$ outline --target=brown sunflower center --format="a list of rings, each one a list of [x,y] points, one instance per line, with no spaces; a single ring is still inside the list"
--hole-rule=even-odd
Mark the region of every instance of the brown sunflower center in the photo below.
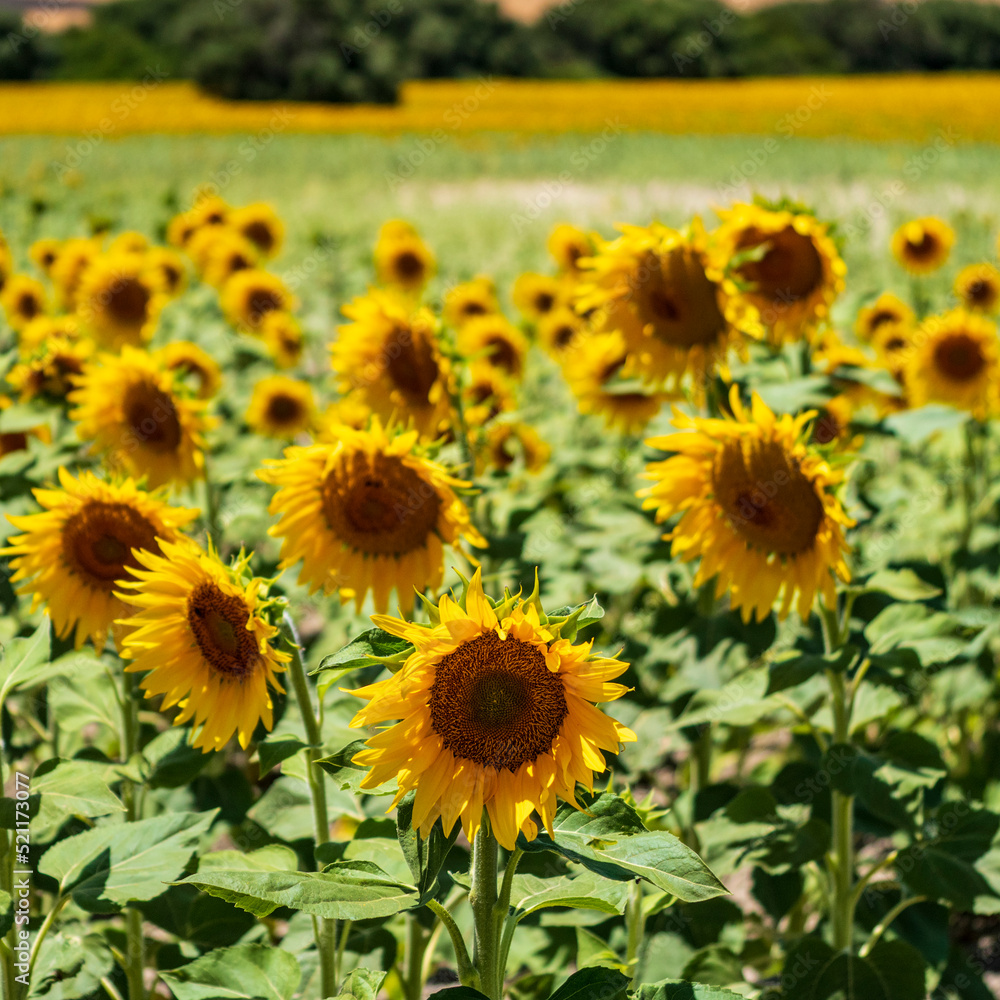
[[[243,270],[247,270],[251,268],[253,263],[243,252],[238,250],[233,252],[229,257],[226,266],[227,273],[231,275]],[[266,309],[263,311],[270,311]]]
[[[534,297],[534,305],[535,309],[538,313],[543,314],[550,312],[555,304],[555,297],[552,293],[545,291],[538,291]]]
[[[177,265],[168,262],[161,264],[160,270],[169,291],[172,292],[176,291],[181,281],[183,274],[181,270]]]
[[[384,350],[386,372],[393,383],[407,398],[411,405],[426,406],[429,402],[430,393],[439,376],[439,368],[430,339],[417,329],[407,326],[400,326],[395,329],[386,342]]]
[[[187,620],[203,657],[213,669],[228,679],[241,679],[252,673],[261,659],[253,633],[247,627],[251,613],[242,597],[224,593],[214,582],[202,582],[189,596],[187,606]]]
[[[715,498],[733,529],[752,547],[766,553],[793,556],[810,549],[814,544],[824,516],[823,505],[814,485],[802,471],[798,462],[778,441],[732,441],[725,444],[717,454],[712,473],[712,484]]]
[[[91,587],[111,592],[116,582],[126,577],[128,568],[136,568],[140,565],[131,552],[134,548],[154,552],[159,552],[155,526],[143,515],[128,504],[99,501],[90,501],[67,520],[62,530],[62,548],[65,560],[71,572],[79,576]]]
[[[906,339],[898,335],[892,337],[885,341],[884,350],[888,353],[894,353],[903,349],[906,345]]]
[[[484,315],[488,314],[484,303],[474,300],[463,302],[460,308],[460,314],[470,317]]]
[[[10,432],[6,433],[0,433],[0,455],[6,455],[15,452],[27,449],[27,434],[24,432]]]
[[[778,304],[790,304],[805,298],[821,286],[823,278],[823,265],[818,251],[810,237],[797,232],[791,225],[777,233],[766,234],[755,228],[746,229],[737,243],[737,250],[745,250],[767,244],[767,250],[759,260],[746,262],[737,269],[740,276],[753,285],[755,291]]]
[[[976,304],[981,304],[991,302],[994,296],[994,288],[991,283],[983,279],[975,279],[967,286],[967,296],[970,301]]]
[[[700,255],[688,248],[677,248],[665,254],[647,254],[638,272],[634,290],[634,309],[655,338],[666,344],[685,349],[714,343],[725,332],[726,322],[718,306],[717,287],[706,275]]]
[[[321,487],[322,507],[331,532],[355,550],[372,555],[398,556],[425,546],[430,535],[436,531],[442,501],[434,487],[396,456],[376,455],[355,452],[327,475]]]
[[[302,419],[303,413],[302,405],[298,399],[283,393],[276,393],[268,400],[267,414],[270,421],[276,424],[281,425],[297,423]]]
[[[123,407],[125,420],[134,435],[147,447],[153,451],[164,454],[176,451],[182,441],[182,430],[175,403],[171,395],[151,383],[143,381],[132,384],[126,392]]]
[[[908,239],[906,242],[906,250],[907,254],[914,258],[922,260],[932,257],[937,253],[939,245],[937,238],[932,234],[928,232],[923,232],[919,240],[912,240]]]
[[[255,322],[259,322],[262,317],[268,313],[280,309],[282,304],[280,296],[274,291],[270,289],[258,287],[250,290],[247,299],[247,308],[251,319]]]
[[[269,225],[262,220],[253,220],[244,226],[242,231],[244,236],[264,252],[269,252],[273,247],[275,243],[275,237]]]
[[[558,349],[564,349],[571,343],[575,336],[576,330],[571,324],[563,324],[555,328],[553,335],[553,342]]]
[[[509,340],[499,335],[494,335],[487,338],[485,344],[490,362],[496,366],[511,374],[516,374],[520,368],[520,360],[516,350]]]
[[[107,311],[115,322],[128,326],[140,325],[146,321],[150,296],[149,289],[135,277],[120,277],[107,293]]]
[[[425,271],[425,264],[421,257],[415,252],[411,250],[405,250],[396,255],[394,262],[395,271],[403,280],[412,281],[420,279]]]
[[[968,334],[958,333],[944,338],[934,349],[934,361],[936,369],[948,379],[959,382],[969,381],[977,377],[986,366],[986,359],[978,342]]]
[[[34,295],[30,293],[25,293],[20,296],[18,302],[17,311],[20,316],[28,320],[35,318],[40,312],[40,304]]]
[[[568,712],[563,683],[559,675],[549,670],[542,652],[532,644],[510,637],[503,639],[493,630],[462,644],[438,663],[429,701],[432,727],[455,757],[469,760],[481,766],[516,772],[520,766],[549,751]]]
[[[879,310],[872,314],[869,320],[869,329],[873,332],[877,330],[885,324],[898,321],[900,318],[896,313],[890,310]]]

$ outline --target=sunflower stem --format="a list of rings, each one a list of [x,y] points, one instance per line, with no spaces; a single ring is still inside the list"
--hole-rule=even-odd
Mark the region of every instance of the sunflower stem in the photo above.
[[[473,845],[471,878],[472,886],[469,898],[474,917],[475,933],[474,964],[480,975],[482,992],[491,1000],[502,1000],[502,975],[498,967],[498,946],[495,914],[498,901],[497,879],[498,875],[498,843],[490,828],[488,817],[484,814]]]
[[[317,848],[329,841],[329,823],[324,774],[316,762],[322,755],[322,736],[320,718],[306,677],[300,638],[292,616],[286,611],[284,615],[284,623],[291,640],[291,659],[288,672],[304,724],[308,745],[304,751],[314,820],[314,835]],[[322,997],[333,997],[337,992],[336,971],[337,957],[337,922],[331,918],[321,917],[315,927],[315,937],[319,957]]]
[[[630,887],[626,918],[628,936],[627,941],[626,964],[630,966],[629,974],[635,980],[638,969],[639,952],[642,946],[644,936],[643,889],[642,880],[637,878]]]
[[[129,1000],[145,1000],[144,972],[145,962],[142,914],[136,908],[126,908],[125,912],[126,936],[125,970]],[[141,696],[138,679],[135,674],[124,672],[122,696],[120,700],[122,716],[121,756],[126,766],[139,751],[139,720],[138,713]],[[122,784],[122,796],[125,807],[127,822],[136,822],[140,817],[140,800],[141,786],[126,777]]]
[[[406,915],[408,933],[405,957],[406,967],[406,975],[403,983],[405,1000],[421,1000],[423,989],[424,952],[426,947],[427,938],[419,921],[412,912]]]
[[[465,941],[454,919],[446,907],[432,897],[426,905],[438,918],[441,924],[449,933],[455,952],[460,980],[463,985],[475,989],[480,989],[481,981],[479,975],[470,958]]]

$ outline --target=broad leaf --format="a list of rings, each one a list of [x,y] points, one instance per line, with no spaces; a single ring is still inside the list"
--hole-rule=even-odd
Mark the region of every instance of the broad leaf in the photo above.
[[[436,822],[427,838],[421,837],[411,825],[414,793],[410,793],[404,798],[397,810],[397,836],[422,902],[428,899],[436,893],[438,876],[445,861],[460,832],[460,824],[453,825],[451,836],[445,837],[440,819]]]
[[[459,986],[457,987],[450,987],[431,994],[427,1000],[489,1000],[489,998],[479,991],[467,986]]]
[[[387,974],[386,972],[366,969],[354,969],[340,987],[340,993],[332,1000],[376,1000]]]
[[[822,655],[801,655],[775,662],[770,665],[768,684],[766,695],[771,695],[781,691],[795,687],[828,669],[838,672],[846,670],[857,653],[856,647],[848,645],[836,653],[828,656]]]
[[[531,874],[517,875],[513,879],[511,902],[518,920],[546,907],[564,907],[595,910],[610,914],[620,915],[624,912],[628,898],[628,883],[607,880],[588,871],[576,876],[560,876],[552,878],[541,878]]]
[[[0,702],[4,701],[9,693],[17,687],[43,681],[51,674],[53,665],[50,661],[50,636],[51,628],[49,620],[46,616],[33,634],[28,637],[12,639],[3,646],[0,661]]]
[[[911,602],[928,601],[940,595],[940,589],[927,583],[911,569],[885,569],[875,573],[865,581],[864,590],[883,593],[898,600]]]
[[[376,663],[401,662],[412,649],[411,645],[403,639],[376,627],[360,634],[340,650],[323,658],[318,667],[310,671],[311,675],[326,671],[351,669]]]
[[[720,987],[700,984],[682,980],[670,980],[655,984],[647,984],[640,986],[634,994],[634,1000],[743,1000],[741,995]]]
[[[596,967],[577,970],[548,1000],[604,1000],[625,1000],[630,980],[618,970]]]
[[[258,745],[259,770],[262,777],[278,764],[305,749],[308,745],[295,736],[276,737],[272,736]]]
[[[49,760],[39,767],[31,781],[31,793],[40,797],[38,813],[33,822],[33,831],[41,842],[52,838],[66,820],[74,816],[96,818],[124,811],[124,806],[108,786],[110,768],[105,764],[81,760]]]
[[[179,968],[161,973],[177,1000],[290,1000],[299,987],[301,971],[297,960],[289,951],[261,945],[249,944],[214,950],[190,963]]]

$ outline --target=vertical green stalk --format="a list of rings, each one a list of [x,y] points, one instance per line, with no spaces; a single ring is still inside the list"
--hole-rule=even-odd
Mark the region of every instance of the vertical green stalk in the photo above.
[[[427,937],[422,926],[414,913],[407,913],[406,917],[408,936],[405,956],[406,968],[405,980],[403,978],[403,989],[405,1000],[421,1000],[423,992],[424,974],[424,954],[427,943]]]
[[[145,960],[142,918],[140,910],[130,907],[125,909],[126,938],[125,969],[129,1000],[144,1000],[145,994],[144,976]],[[121,751],[123,762],[127,765],[139,750],[139,704],[142,697],[136,675],[125,671],[121,702],[122,724]],[[141,786],[126,777],[122,784],[122,797],[126,812],[126,822],[135,822],[140,818],[141,796]]]
[[[628,904],[626,913],[627,941],[626,963],[630,966],[629,974],[635,981],[638,971],[639,955],[643,942],[645,926],[643,907],[643,880],[636,878],[630,887]]]
[[[475,937],[473,962],[480,975],[482,992],[491,1000],[502,1000],[503,974],[499,969],[497,930],[495,916],[498,900],[498,843],[490,828],[488,818],[484,815],[473,845],[471,880],[472,884],[469,900],[474,915]]]
[[[306,750],[307,773],[314,820],[314,834],[317,847],[329,841],[329,824],[324,775],[316,762],[322,755],[322,737],[320,721],[317,709],[314,705],[302,658],[302,647],[292,618],[286,611],[284,620],[292,641],[292,658],[288,672],[303,720],[309,745]],[[333,997],[337,992],[336,945],[337,929],[336,921],[323,917],[314,923],[316,943],[319,957],[322,997]]]

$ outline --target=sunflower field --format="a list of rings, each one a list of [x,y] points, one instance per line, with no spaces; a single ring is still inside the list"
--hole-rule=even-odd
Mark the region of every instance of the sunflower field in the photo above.
[[[553,182],[507,177],[503,209],[479,174],[500,161],[487,140],[402,136],[378,152],[371,139],[303,137],[93,140],[88,154],[59,137],[0,143],[0,497],[5,520],[0,542],[0,977],[5,1000],[425,1000],[986,1000],[1000,995],[1000,343],[999,215],[985,146],[957,153],[952,142],[894,150],[901,190],[869,182],[839,216],[817,183],[816,208],[750,178],[763,138],[671,147],[671,191],[607,181],[612,156],[654,172],[666,146],[616,133],[560,139]],[[943,175],[977,165],[982,202],[916,183],[936,162]],[[417,152],[457,177],[465,163],[466,200],[433,178],[414,188]],[[846,162],[842,139],[806,153],[818,173]],[[715,189],[689,182],[699,164],[718,173]],[[203,176],[183,193],[159,176]],[[805,171],[772,151],[772,170]]]

